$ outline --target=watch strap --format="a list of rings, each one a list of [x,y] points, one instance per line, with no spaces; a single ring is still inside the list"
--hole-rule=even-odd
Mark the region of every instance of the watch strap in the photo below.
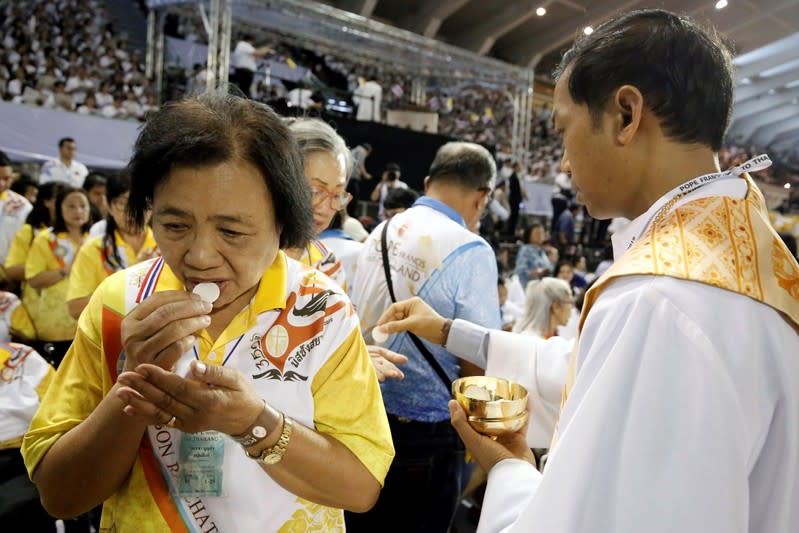
[[[293,420],[289,417],[283,414],[283,427],[280,436],[274,445],[263,450],[256,455],[252,455],[245,449],[246,456],[260,462],[268,464],[277,464],[281,460],[287,449],[291,437],[293,426]]]
[[[254,445],[266,438],[268,436],[269,432],[261,421],[261,418],[266,409],[266,401],[263,399],[263,409],[250,427],[243,433],[239,435],[229,435],[232,439],[242,446],[246,448]]]

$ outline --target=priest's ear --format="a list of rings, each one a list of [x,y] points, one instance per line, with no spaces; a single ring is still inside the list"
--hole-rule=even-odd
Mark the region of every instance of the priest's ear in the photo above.
[[[616,142],[621,146],[626,146],[631,142],[639,129],[644,111],[644,99],[639,89],[631,85],[622,85],[615,93],[609,109],[612,119],[613,134]]]

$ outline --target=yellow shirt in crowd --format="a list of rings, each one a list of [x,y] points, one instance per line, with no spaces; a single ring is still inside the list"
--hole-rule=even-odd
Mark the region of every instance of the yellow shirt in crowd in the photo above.
[[[21,285],[21,293],[23,305],[16,308],[10,322],[9,327],[17,334],[31,340],[36,340],[36,333],[31,319],[29,309],[37,308],[39,301],[39,291],[31,288],[28,283],[24,282]],[[32,225],[26,223],[19,230],[14,237],[5,262],[6,268],[25,264],[35,236],[45,228],[34,229]]]
[[[183,372],[195,357],[207,364],[234,367],[251,379],[255,389],[266,401],[299,423],[339,440],[356,456],[382,485],[394,452],[380,389],[351,302],[329,278],[279,253],[273,265],[264,273],[252,302],[235,317],[215,341],[205,331],[199,332],[197,344],[178,361],[175,372]],[[183,435],[179,430],[150,425],[128,478],[104,504],[101,529],[112,531],[236,531],[240,532],[343,531],[343,512],[306,501],[278,486],[254,461],[247,459],[241,447],[226,438],[222,496],[195,498],[171,496],[180,462],[175,452]],[[30,474],[53,444],[65,433],[87,418],[110,390],[121,368],[119,328],[123,318],[154,282],[155,291],[184,290],[182,285],[162,259],[144,262],[108,277],[95,291],[80,318],[76,337],[25,437],[22,452]]]
[[[68,276],[51,286],[41,289],[35,290],[38,295],[37,302],[27,301],[23,293],[23,302],[35,326],[38,341],[63,341],[72,340],[78,323],[67,313],[66,297],[69,284]],[[54,234],[51,229],[41,231],[34,239],[25,262],[25,279],[28,280],[43,272],[69,267],[73,262],[76,250],[80,245],[71,241],[67,233]]]
[[[24,264],[35,237],[43,228],[34,230],[31,224],[25,223],[19,230],[14,237],[5,261],[5,266],[8,267]]]
[[[114,232],[115,242],[123,263],[117,266],[107,259],[111,252],[104,249],[102,236],[89,239],[80,249],[73,263],[69,278],[69,286],[66,297],[67,301],[90,296],[105,278],[117,271],[137,263],[141,253],[154,250],[157,248],[151,229],[147,227],[144,241],[140,250],[134,250],[122,237],[118,231]]]

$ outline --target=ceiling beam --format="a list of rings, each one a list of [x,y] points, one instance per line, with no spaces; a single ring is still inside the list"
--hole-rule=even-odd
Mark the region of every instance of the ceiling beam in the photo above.
[[[796,144],[799,143],[799,128],[795,131],[789,132],[780,136],[780,138],[774,141],[771,145],[781,148],[779,145],[788,143],[792,143],[788,148],[792,148],[795,150],[799,150],[799,145]]]
[[[570,0],[557,0],[557,3],[561,4],[574,10],[583,13],[587,12],[587,8]]]
[[[784,118],[786,113],[782,106],[780,106],[739,120],[734,123],[730,129],[728,134],[729,138],[733,138],[742,136],[746,142],[753,134],[755,130],[765,125],[771,124]]]
[[[799,49],[799,32],[788,37],[767,45],[763,57],[759,57],[760,53],[752,54],[751,59],[747,59],[748,54],[744,54],[732,62],[735,64],[742,60],[746,60],[745,64],[736,67],[736,79],[756,77],[759,73],[784,64],[797,58],[797,49]]]
[[[799,97],[799,86],[792,89],[783,91],[773,95],[764,94],[756,96],[747,100],[740,102],[734,106],[733,114],[732,118],[733,124],[737,121],[754,114],[760,113],[775,107],[790,103],[795,99]]]
[[[539,33],[503,51],[503,55],[512,62],[529,67],[535,67],[534,60],[537,56],[543,56],[573,41],[582,26],[589,25],[595,25],[604,21],[611,15],[628,10],[640,4],[641,0],[629,0],[620,4],[617,0],[592,3],[590,10],[585,14],[591,17],[578,24],[574,18],[569,18],[562,23],[551,26],[545,31]]]
[[[504,9],[489,16],[475,26],[466,29],[462,32],[465,37],[455,41],[457,45],[483,55],[490,51],[496,40],[514,29],[534,15],[537,8],[551,4],[551,0],[543,2],[535,0],[525,0],[510,5]]]
[[[799,65],[797,68],[788,72],[779,75],[758,79],[752,80],[752,83],[736,87],[734,98],[735,103],[741,102],[748,99],[761,94],[767,94],[769,90],[775,90],[799,79]]]
[[[422,8],[418,12],[407,15],[398,21],[399,25],[412,31],[423,35],[429,38],[434,38],[443,22],[451,16],[471,0],[444,0],[446,1],[435,2],[429,1],[424,3]]]
[[[339,8],[359,15],[368,18],[372,16],[379,0],[340,0],[337,4]]]
[[[729,35],[734,35],[741,31],[754,22],[759,22],[761,25],[766,23],[762,19],[769,18],[773,24],[777,24],[786,29],[791,29],[790,24],[774,15],[779,11],[796,5],[795,0],[787,0],[779,4],[773,5],[766,9],[748,0],[743,1],[753,10],[754,14],[752,17],[747,17],[741,22],[726,28],[717,28]]]
[[[775,123],[764,125],[754,132],[751,138],[753,144],[760,146],[768,146],[780,137],[794,131],[799,130],[799,108],[792,114]]]

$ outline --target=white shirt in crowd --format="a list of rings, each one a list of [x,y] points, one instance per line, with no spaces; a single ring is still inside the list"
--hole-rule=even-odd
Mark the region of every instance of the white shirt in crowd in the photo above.
[[[254,54],[256,50],[254,46],[245,41],[239,41],[234,50],[231,63],[234,68],[239,68],[248,70],[255,72],[257,68],[256,59]]]
[[[342,228],[344,232],[354,240],[358,242],[364,242],[369,235],[369,234],[357,218],[347,216],[342,223]]]
[[[482,533],[545,531],[568,533],[595,531],[622,533],[762,533],[794,531],[799,519],[799,336],[777,311],[753,299],[705,284],[659,276],[638,275],[616,280],[599,295],[586,320],[579,340],[577,377],[559,421],[559,438],[542,475],[529,463],[514,459],[501,461],[490,472],[478,531]],[[710,184],[676,204],[714,194],[742,198],[746,187],[741,179]],[[613,239],[616,256],[625,251],[630,236],[643,231],[652,213],[646,213]],[[523,383],[540,384],[540,358],[548,340],[534,347]],[[495,352],[489,344],[489,366]],[[501,368],[492,374],[503,376]]]
[[[102,108],[108,105],[112,105],[114,100],[113,95],[107,92],[96,92],[95,95],[95,100],[97,108]]]
[[[105,235],[107,222],[106,219],[102,219],[90,226],[89,235],[90,238],[101,237]]]
[[[40,172],[39,181],[42,184],[54,181],[66,182],[75,187],[81,188],[85,179],[88,174],[88,170],[85,165],[73,159],[69,168],[58,158],[47,161],[43,164]]]
[[[22,226],[33,207],[28,200],[24,197],[11,190],[7,190],[0,193],[0,264],[4,263],[12,242],[18,231]]]
[[[82,80],[77,76],[73,76],[68,79],[65,88],[66,93],[71,93],[76,104],[82,104],[85,100],[87,92],[95,89],[95,83],[91,80],[87,78]]]
[[[358,107],[356,116],[356,120],[363,121],[381,122],[381,116],[382,87],[376,81],[366,81],[355,90],[353,97],[353,101]]]
[[[299,107],[302,109],[308,109],[313,103],[311,90],[303,88],[296,88],[288,92],[287,98],[289,105],[295,107]]]
[[[322,242],[329,248],[340,262],[346,274],[347,286],[343,288],[349,293],[351,290],[350,282],[354,279],[358,257],[363,247],[363,243],[340,236],[323,234],[321,237]]]
[[[385,213],[384,202],[391,189],[408,189],[408,184],[398,179],[392,182],[389,181],[379,184],[380,189],[379,198],[379,204],[378,219],[381,221],[385,219]]]
[[[124,118],[128,117],[128,113],[127,109],[123,106],[118,107],[113,104],[107,105],[102,108],[101,111],[102,116],[109,118]]]

